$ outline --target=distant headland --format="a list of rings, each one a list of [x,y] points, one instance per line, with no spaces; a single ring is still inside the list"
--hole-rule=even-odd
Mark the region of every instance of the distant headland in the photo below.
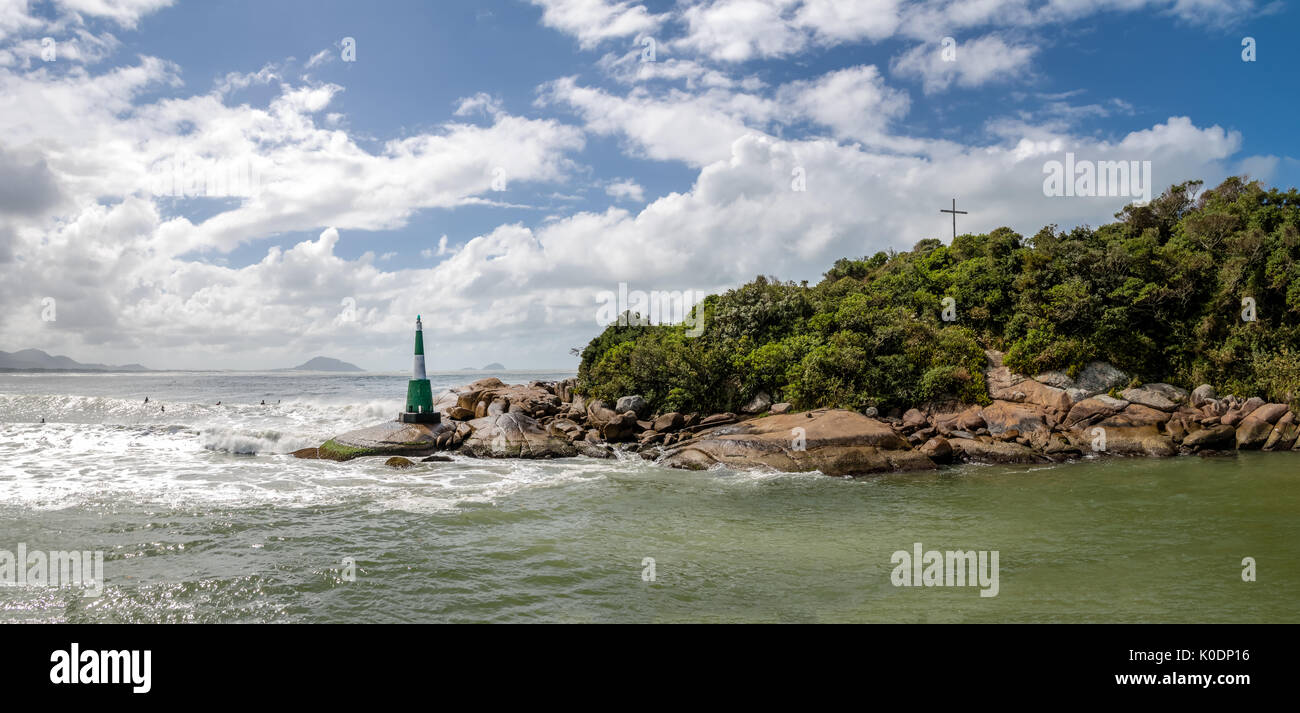
[[[497,362],[493,362],[484,366],[479,369],[472,367],[463,367],[460,371],[502,371],[507,370],[505,366]]]
[[[11,353],[0,351],[0,370],[65,371],[151,371],[147,367],[135,363],[117,366],[94,363],[80,363],[66,356],[52,355],[38,349],[27,349]]]
[[[334,372],[363,372],[365,370],[353,364],[329,357],[318,356],[307,361],[295,367],[287,369],[278,369],[275,371],[311,371]]]

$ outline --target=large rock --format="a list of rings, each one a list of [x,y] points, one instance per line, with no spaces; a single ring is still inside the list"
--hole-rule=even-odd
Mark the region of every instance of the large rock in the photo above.
[[[1005,367],[1000,367],[989,372],[989,394],[992,399],[1011,402],[1031,404],[1064,413],[1071,407],[1072,399],[1064,389],[1052,387],[1012,373]]]
[[[1202,384],[1194,389],[1190,395],[1189,402],[1194,408],[1200,408],[1206,404],[1217,399],[1217,393],[1213,386],[1208,384]]]
[[[928,418],[930,423],[940,434],[949,435],[955,431],[962,430],[974,431],[985,426],[984,422],[980,413],[981,408],[977,405],[968,406],[961,404],[946,404],[941,407],[932,408]]]
[[[1129,405],[1128,401],[1117,399],[1104,394],[1100,394],[1083,400],[1074,405],[1063,422],[1063,426],[1070,428],[1077,424],[1103,419],[1122,411]]]
[[[460,453],[477,457],[498,458],[523,458],[534,459],[568,457],[576,456],[578,451],[568,440],[548,433],[534,419],[523,413],[510,412],[473,420],[468,423],[474,430],[461,446]]]
[[[468,412],[478,418],[506,410],[517,411],[535,418],[539,418],[557,413],[562,405],[560,397],[553,392],[553,387],[541,382],[533,382],[528,385],[508,385],[493,376],[478,380],[468,385],[453,388],[438,396],[433,407],[447,418],[464,417]]]
[[[1257,397],[1252,397],[1240,404],[1232,407],[1222,416],[1221,423],[1228,425],[1236,425],[1249,416],[1258,408],[1264,406],[1266,402],[1262,399]]]
[[[936,468],[934,462],[918,451],[910,450],[910,445],[886,424],[852,411],[833,409],[797,414],[776,415],[706,430],[691,439],[666,448],[660,462],[671,467],[697,470],[719,465],[734,468],[768,467],[787,472],[819,471],[827,475],[840,476]]]
[[[558,418],[546,424],[545,429],[552,435],[571,441],[582,436],[585,430],[579,423],[567,418]]]
[[[1274,430],[1274,423],[1280,420],[1283,415],[1289,413],[1289,407],[1284,404],[1265,404],[1255,409],[1236,425],[1236,442],[1238,450],[1257,449],[1265,445]]]
[[[1010,371],[1002,362],[1002,353],[990,350],[986,352],[989,362],[985,375],[990,397],[995,400],[1033,404],[1064,414],[1070,407],[1072,400],[1065,390],[1047,385]]]
[[[1065,372],[1057,371],[1051,371],[1035,375],[1034,380],[1048,386],[1064,390],[1068,390],[1077,387],[1075,380],[1067,375]]]
[[[1177,451],[1170,437],[1163,434],[1154,426],[1125,428],[1107,428],[1107,452],[1124,455],[1143,455],[1159,457],[1168,457],[1176,455]]]
[[[622,413],[615,410],[607,406],[605,402],[599,399],[593,399],[587,403],[586,410],[586,414],[587,420],[590,425],[598,427],[610,421],[621,417]]]
[[[650,413],[650,405],[641,395],[630,395],[619,398],[616,403],[614,410],[620,413],[624,413],[628,411],[634,412],[638,418],[646,418]]]
[[[954,451],[947,439],[940,437],[932,437],[921,446],[918,450],[935,462],[942,464],[948,463],[953,459]]]
[[[1256,420],[1263,421],[1274,425],[1281,417],[1290,412],[1290,408],[1287,404],[1275,403],[1267,403],[1257,408],[1248,415],[1243,421]]]
[[[614,442],[627,440],[640,431],[635,412],[628,411],[622,414],[615,415],[599,425],[599,431],[604,440]]]
[[[577,440],[572,443],[580,455],[592,458],[601,459],[612,459],[616,458],[612,447],[608,445],[592,443],[585,440]]]
[[[1125,385],[1129,382],[1130,377],[1123,372],[1106,362],[1100,361],[1095,361],[1085,365],[1075,380],[1075,386],[1085,392],[1090,396],[1107,392]]]
[[[1048,440],[1051,430],[1047,422],[1046,411],[1042,406],[997,400],[981,410],[981,415],[990,434],[997,438],[1009,440],[1024,436],[1035,446],[1043,446]]]
[[[1189,393],[1185,390],[1167,383],[1159,382],[1146,384],[1142,387],[1157,392],[1170,400],[1180,404],[1187,400]]]
[[[981,463],[1014,464],[1044,463],[1051,461],[1047,457],[1029,448],[1014,442],[984,442],[979,440],[961,439],[952,439],[949,443],[955,455],[966,461]]]
[[[1181,397],[1177,396],[1180,391],[1166,384],[1147,384],[1140,387],[1126,389],[1120,394],[1123,398],[1131,402],[1166,412],[1171,412],[1177,409]]]
[[[438,440],[441,436],[455,434],[456,426],[446,422],[435,424],[409,424],[397,422],[387,422],[336,436],[320,446],[317,450],[318,458],[343,461],[357,457],[385,455],[428,455],[439,449]]]
[[[1289,411],[1276,422],[1274,430],[1270,435],[1263,448],[1265,451],[1287,450],[1295,444],[1300,433],[1300,425],[1297,421],[1296,415]]]
[[[987,422],[983,419],[982,410],[979,406],[973,406],[960,414],[956,422],[957,429],[974,432],[987,427]]]
[[[746,404],[741,409],[741,413],[754,414],[761,413],[768,410],[772,402],[771,397],[767,392],[760,391]]]
[[[1184,438],[1182,443],[1183,447],[1198,449],[1210,449],[1233,444],[1235,440],[1235,429],[1228,425],[1219,424],[1193,431]]]
[[[1177,452],[1172,439],[1161,430],[1164,423],[1170,419],[1170,414],[1142,404],[1132,403],[1123,410],[1091,426],[1077,425],[1073,433],[1073,441],[1085,451],[1094,450],[1093,446],[1097,441],[1097,428],[1103,429],[1105,446],[1105,452],[1120,455],[1145,455],[1162,457],[1173,456]]]
[[[683,427],[685,422],[684,416],[678,412],[672,412],[658,416],[653,422],[652,429],[658,432],[665,433],[675,431]]]
[[[904,427],[911,428],[921,428],[927,424],[927,419],[925,414],[918,409],[913,408],[905,412],[902,418]]]
[[[1102,421],[1100,425],[1118,427],[1143,426],[1154,426],[1159,427],[1166,423],[1173,415],[1155,408],[1136,403],[1131,403],[1120,412]]]

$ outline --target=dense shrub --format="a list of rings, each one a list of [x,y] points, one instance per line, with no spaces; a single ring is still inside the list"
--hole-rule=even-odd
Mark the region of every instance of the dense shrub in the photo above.
[[[838,260],[815,286],[762,277],[696,306],[706,325],[699,337],[690,337],[682,326],[610,326],[582,351],[578,390],[606,400],[638,392],[662,410],[733,411],[761,390],[802,407],[905,407],[930,400],[986,401],[984,349],[1005,350],[1007,365],[1025,374],[1059,369],[1075,375],[1089,360],[1107,360],[1143,381],[1166,381],[1188,387],[1204,382],[1244,396],[1300,401],[1300,193],[1266,189],[1236,177],[1198,195],[1199,181],[1174,186],[1146,206],[1129,205],[1109,225],[1063,231],[1049,225],[1027,240],[1006,227],[981,235],[959,235],[950,246],[928,238],[907,252]],[[956,321],[943,321],[943,298],[955,299]],[[1256,321],[1242,320],[1244,297],[1254,300]]]

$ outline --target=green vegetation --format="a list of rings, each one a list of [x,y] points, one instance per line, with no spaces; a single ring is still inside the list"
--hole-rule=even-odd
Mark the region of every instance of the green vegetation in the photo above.
[[[339,461],[345,461],[364,456],[381,455],[386,452],[379,449],[360,448],[342,445],[332,438],[318,448],[318,458]]]
[[[1143,382],[1164,381],[1188,387],[1210,382],[1223,392],[1294,402],[1300,399],[1300,193],[1265,189],[1236,176],[1196,197],[1201,182],[1179,184],[1145,206],[1127,206],[1110,225],[1061,232],[1049,225],[1027,240],[1005,227],[984,235],[961,235],[950,245],[924,239],[910,251],[838,260],[815,287],[763,277],[699,304],[706,328],[697,338],[688,337],[684,326],[609,326],[581,352],[578,391],[603,400],[638,392],[660,410],[734,411],[760,390],[804,408],[835,406],[850,408],[907,406],[947,398],[987,403],[984,348],[1004,350],[1008,367],[1029,375],[1059,369],[1073,375],[1090,360],[1107,360]],[[944,297],[955,299],[956,321],[943,321]],[[1253,298],[1257,320],[1243,321],[1243,298]]]

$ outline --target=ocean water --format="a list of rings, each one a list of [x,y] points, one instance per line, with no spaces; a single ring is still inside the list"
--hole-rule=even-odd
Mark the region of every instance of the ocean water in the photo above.
[[[617,460],[497,461],[462,458],[398,472],[371,458],[342,463],[294,459],[286,454],[340,432],[390,419],[402,406],[406,374],[166,373],[137,374],[0,374],[0,550],[104,551],[105,587],[97,598],[73,589],[0,586],[0,622],[991,622],[1300,622],[1300,453],[1245,453],[1236,458],[1112,459],[1045,466],[963,466],[932,473],[841,479],[815,475],[721,470],[699,473],[662,469],[634,455]],[[978,587],[894,587],[893,554],[921,542],[924,549],[998,552],[998,596],[981,598]],[[436,389],[491,375],[516,383],[572,374],[532,372],[430,374]],[[1254,558],[1256,582],[1242,581],[1243,558]]]

